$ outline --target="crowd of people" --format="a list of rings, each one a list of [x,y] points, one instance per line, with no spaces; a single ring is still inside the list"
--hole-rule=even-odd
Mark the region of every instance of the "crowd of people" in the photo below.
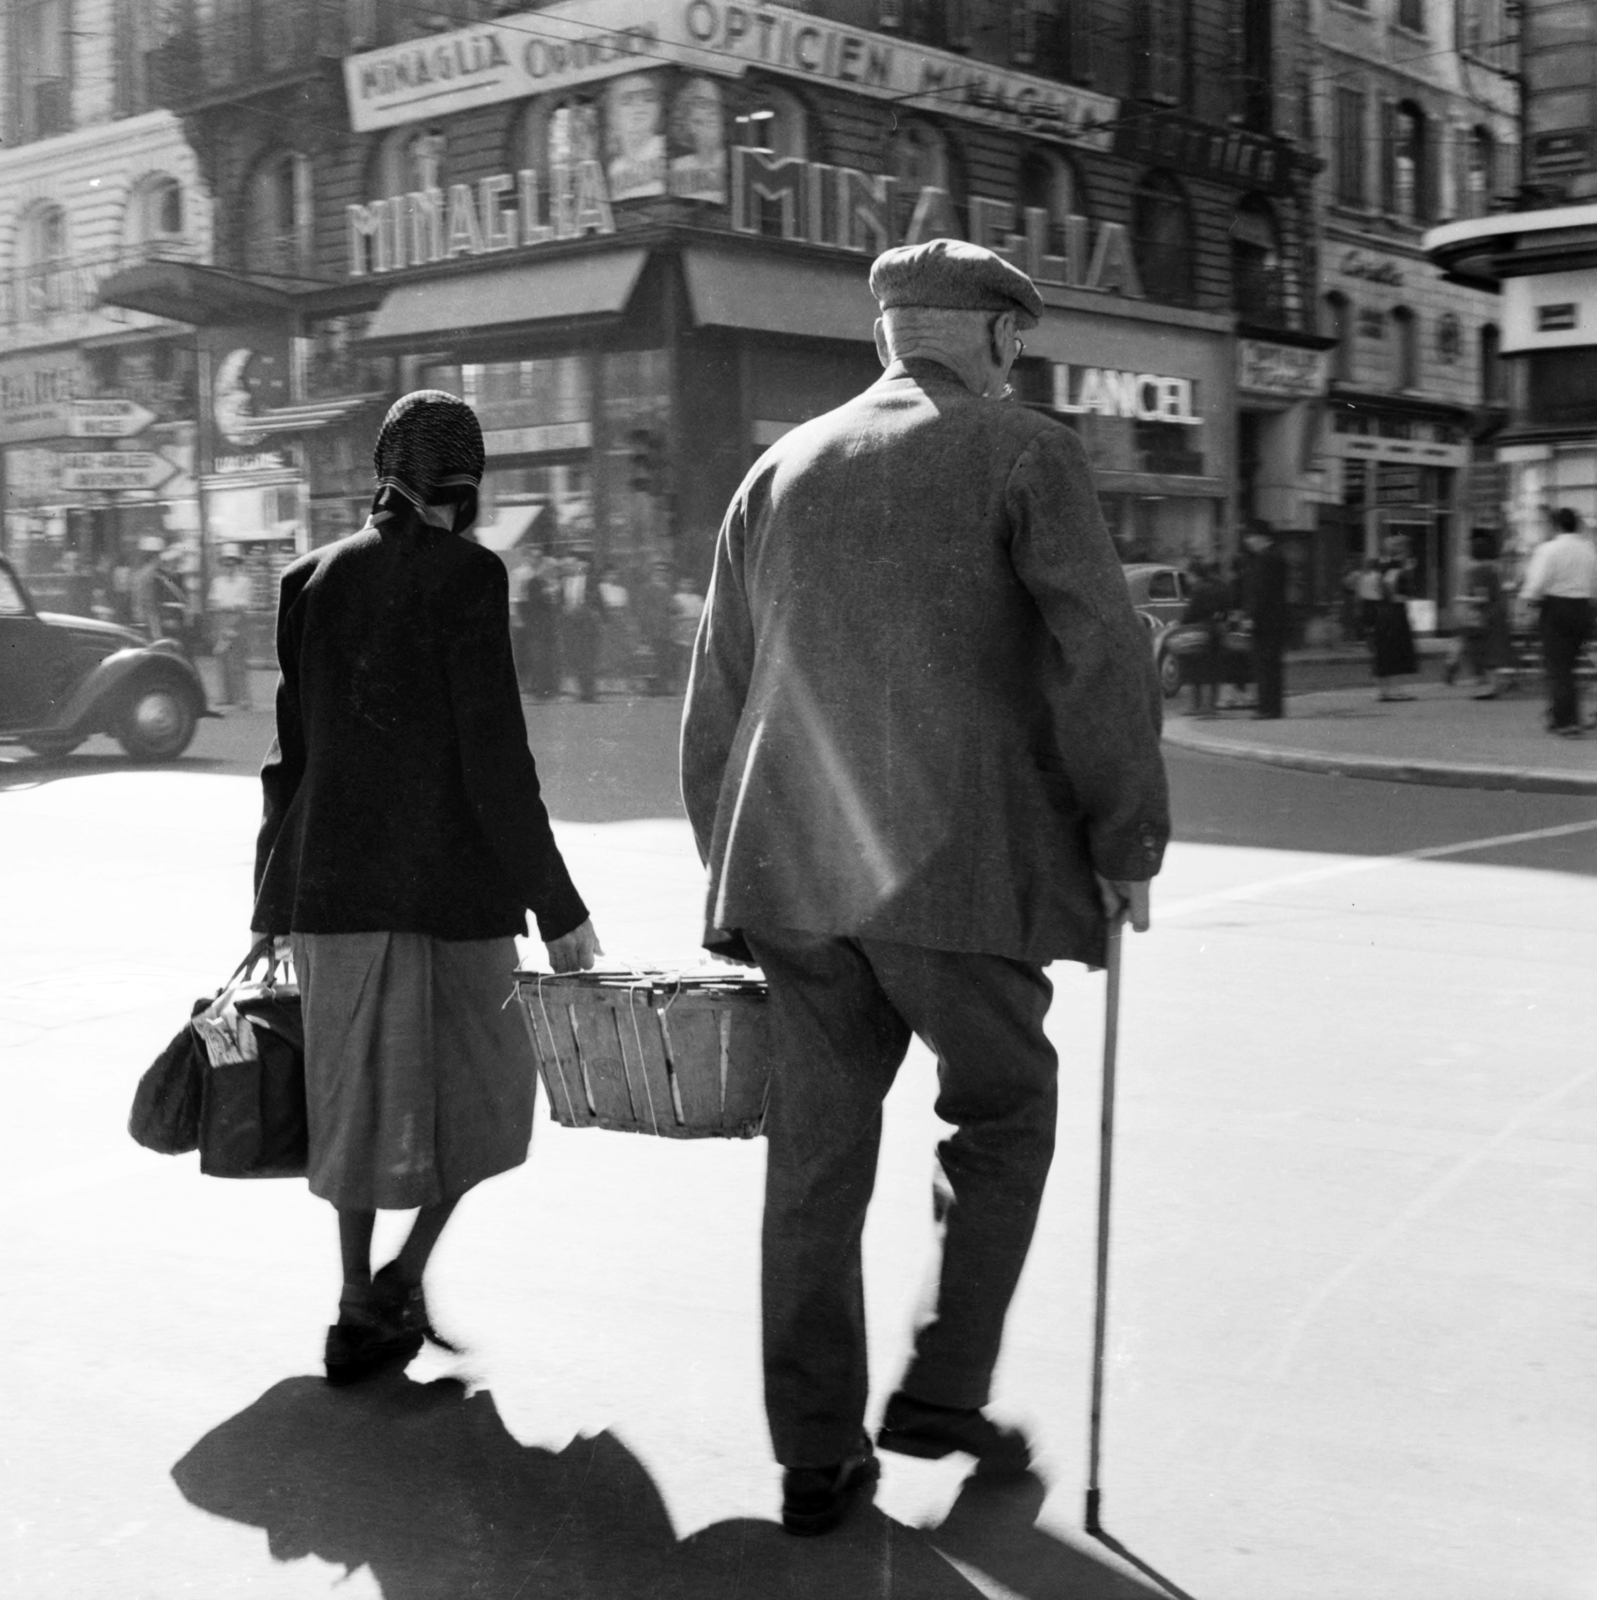
[[[666,696],[685,688],[688,663],[703,601],[689,577],[671,580],[669,563],[655,562],[631,587],[616,567],[596,568],[592,557],[582,553],[560,557],[522,546],[510,558],[510,626],[518,681],[525,696],[542,701],[570,696],[591,703],[605,690]]]

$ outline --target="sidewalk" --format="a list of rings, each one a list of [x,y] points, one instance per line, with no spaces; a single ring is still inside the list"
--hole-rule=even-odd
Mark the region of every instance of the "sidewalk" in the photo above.
[[[1597,794],[1597,732],[1575,740],[1551,736],[1543,728],[1544,699],[1540,683],[1526,683],[1490,702],[1474,701],[1471,689],[1424,682],[1410,685],[1413,701],[1381,703],[1370,686],[1288,696],[1284,719],[1261,722],[1248,711],[1223,712],[1212,718],[1193,718],[1188,693],[1167,705],[1164,737],[1169,744],[1193,751],[1339,775],[1449,786]],[[1584,697],[1587,714],[1592,708],[1589,688]]]

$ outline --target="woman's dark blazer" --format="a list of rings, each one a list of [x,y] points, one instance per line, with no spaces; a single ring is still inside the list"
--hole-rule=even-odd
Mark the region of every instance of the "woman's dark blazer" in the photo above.
[[[588,916],[554,841],[528,744],[508,632],[508,577],[499,558],[474,543],[407,518],[363,530],[298,559],[282,575],[278,615],[277,735],[261,773],[265,803],[256,856],[254,929],[261,932],[415,931],[448,940],[485,939],[526,932],[529,907],[546,942],[568,933]]]

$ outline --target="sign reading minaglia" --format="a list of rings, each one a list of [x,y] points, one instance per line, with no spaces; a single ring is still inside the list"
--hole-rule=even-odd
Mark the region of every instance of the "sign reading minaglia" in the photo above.
[[[1111,148],[1118,101],[1112,97],[837,23],[782,4],[729,4],[719,0],[566,0],[546,8],[345,58],[344,70],[353,128],[365,132],[499,102],[564,90],[667,63],[725,77],[741,77],[751,68],[843,88],[900,105],[1102,149]]]

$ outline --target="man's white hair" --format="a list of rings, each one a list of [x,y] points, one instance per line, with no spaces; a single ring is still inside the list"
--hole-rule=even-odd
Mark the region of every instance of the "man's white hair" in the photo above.
[[[997,314],[993,311],[900,305],[883,309],[882,317],[889,354],[895,359],[929,345],[946,349],[967,347],[974,351],[984,349],[989,326]]]

